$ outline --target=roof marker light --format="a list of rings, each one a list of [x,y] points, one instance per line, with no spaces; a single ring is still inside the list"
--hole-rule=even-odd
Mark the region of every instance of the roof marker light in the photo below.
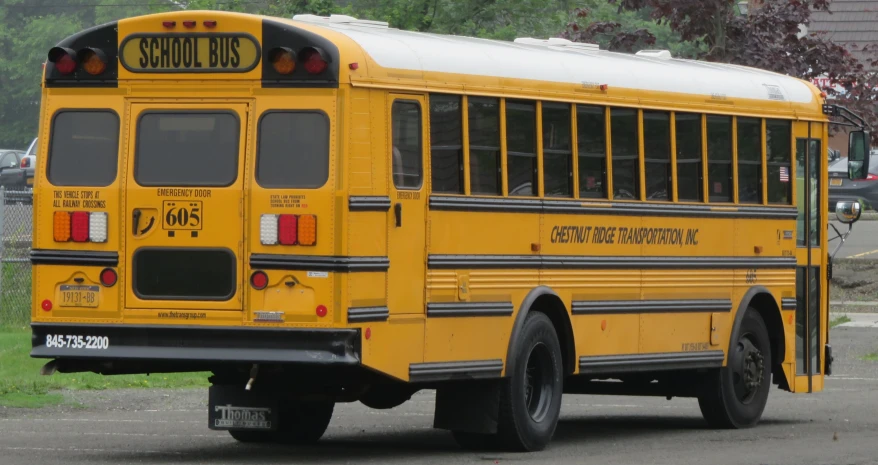
[[[165,28],[172,28],[176,26],[176,21],[163,21],[162,24]]]
[[[208,28],[213,28],[217,26],[217,21],[215,20],[205,20],[203,23],[204,26]]]
[[[196,21],[192,20],[186,20],[188,21],[183,21],[183,23],[184,27],[189,28],[193,28],[197,25]]]

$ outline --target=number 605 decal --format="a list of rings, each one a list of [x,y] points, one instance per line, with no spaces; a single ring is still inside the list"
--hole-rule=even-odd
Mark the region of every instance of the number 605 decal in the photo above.
[[[202,229],[203,217],[203,206],[201,201],[163,201],[163,229],[178,230],[198,230]]]

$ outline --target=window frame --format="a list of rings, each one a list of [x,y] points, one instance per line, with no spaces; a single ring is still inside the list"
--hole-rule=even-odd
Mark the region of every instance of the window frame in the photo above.
[[[610,142],[608,125],[609,117],[609,107],[603,105],[581,104],[573,104],[573,139],[576,141],[573,143],[575,168],[574,172],[575,188],[575,199],[601,199],[605,200],[609,199],[609,173],[608,169],[609,155],[609,148]],[[602,153],[600,156],[585,154],[580,151],[580,130],[579,109],[581,108],[600,109],[600,117],[602,121],[601,133],[603,134]],[[580,158],[586,158],[592,160],[602,160],[601,183],[601,188],[602,192],[600,196],[583,196],[582,187],[581,169],[582,165]]]
[[[331,177],[332,135],[331,121],[327,113],[319,109],[302,110],[304,109],[289,110],[283,109],[271,109],[263,112],[258,119],[256,127],[256,145],[255,150],[254,181],[261,189],[304,189],[315,190],[325,187]],[[261,183],[259,177],[259,170],[261,158],[261,144],[263,135],[262,128],[262,122],[268,116],[274,114],[292,114],[295,113],[318,114],[324,117],[327,124],[327,155],[326,159],[327,169],[327,176],[323,183],[317,186],[310,186],[304,187],[300,186],[290,187],[280,187],[266,186]]]
[[[764,184],[762,168],[764,157],[765,134],[763,128],[764,118],[745,116],[735,116],[734,122],[735,136],[734,134],[735,160],[735,195],[737,204],[750,205],[764,205]],[[742,160],[740,156],[740,119],[756,121],[759,129],[758,133],[759,135],[758,148],[756,160]],[[758,168],[758,181],[757,186],[758,198],[755,202],[751,201],[743,201],[740,196],[741,180],[741,165],[754,166]]]
[[[191,187],[200,187],[221,188],[230,187],[237,183],[240,176],[241,143],[241,119],[239,113],[231,109],[167,109],[151,108],[143,111],[139,114],[134,129],[133,141],[134,143],[134,157],[132,161],[133,166],[132,173],[132,177],[135,184],[142,187],[176,187],[180,186]],[[237,129],[236,133],[237,145],[235,161],[236,163],[235,177],[229,182],[225,184],[187,183],[183,184],[181,183],[176,184],[162,183],[157,184],[141,182],[138,178],[138,162],[140,154],[140,146],[139,142],[141,133],[140,129],[143,117],[152,114],[176,114],[230,114],[235,118]]]
[[[652,202],[674,202],[674,173],[673,146],[672,139],[673,133],[671,120],[674,119],[674,113],[670,111],[649,109],[640,110],[641,139],[643,143],[643,181],[644,189],[642,196],[645,201]],[[646,130],[647,113],[661,114],[667,116],[668,140],[667,150],[668,156],[666,160],[653,158],[648,157]],[[666,179],[668,188],[667,198],[661,199],[651,199],[648,197],[649,185],[649,165],[659,163],[665,164]]]
[[[704,118],[706,150],[704,156],[706,159],[705,169],[707,173],[708,194],[706,197],[708,203],[727,204],[734,204],[737,190],[737,186],[735,183],[735,169],[736,171],[735,156],[736,150],[735,117],[731,115],[705,113]],[[728,118],[729,140],[729,156],[728,160],[711,160],[710,153],[710,142],[711,138],[709,133],[710,117]],[[712,199],[714,195],[710,186],[712,179],[710,175],[710,169],[712,165],[727,165],[729,170],[728,184],[729,188],[727,199],[717,200]]]
[[[46,168],[45,170],[46,178],[51,186],[62,187],[92,187],[96,188],[109,187],[116,183],[119,177],[119,162],[123,129],[121,123],[121,119],[117,111],[111,108],[70,108],[66,107],[57,110],[52,116],[49,128],[48,144],[46,155]],[[114,177],[109,183],[101,185],[88,185],[58,184],[52,181],[50,174],[51,172],[52,152],[54,144],[54,136],[56,120],[63,113],[70,113],[68,112],[85,113],[111,113],[116,119],[117,126],[116,153],[116,164]],[[34,155],[36,155],[36,148]]]
[[[464,110],[467,101],[464,95],[459,94],[434,92],[427,94],[427,104],[429,108],[430,115],[429,119],[430,149],[429,155],[430,177],[430,189],[431,193],[446,195],[466,195],[467,188],[466,184],[466,161],[467,157],[465,153],[466,141],[465,135],[467,127],[464,121],[466,117]],[[437,146],[433,145],[433,109],[432,104],[434,96],[450,97],[454,97],[458,99],[458,114],[460,125],[460,146],[455,150],[459,150],[458,157],[458,184],[459,188],[457,192],[437,191],[435,189],[436,184],[434,176],[436,172],[433,168],[434,157],[433,156],[433,150],[436,146],[441,150],[454,150],[454,146]]]
[[[611,106],[607,106],[609,122],[607,126],[609,144],[610,148],[609,153],[610,165],[609,169],[612,179],[612,191],[608,192],[612,200],[625,201],[642,201],[644,195],[641,184],[643,180],[642,171],[642,164],[643,158],[641,148],[642,134],[641,120],[640,115],[642,110],[638,108]],[[634,145],[635,155],[625,155],[620,159],[616,157],[613,141],[613,110],[619,110],[632,111],[634,116],[635,140]],[[635,161],[633,185],[636,191],[632,199],[617,199],[615,194],[616,186],[615,178],[616,174],[615,160],[626,161]]]
[[[573,157],[575,152],[573,146],[575,140],[573,134],[573,122],[572,110],[575,106],[571,103],[550,101],[540,103],[539,122],[539,137],[538,147],[539,153],[542,159],[542,174],[540,182],[543,193],[542,197],[561,199],[571,199],[575,198],[574,183],[575,178]],[[566,110],[567,117],[568,139],[569,146],[567,150],[551,149],[547,149],[545,137],[545,127],[544,123],[546,106],[553,110],[561,111]],[[547,184],[546,179],[546,162],[545,157],[547,153],[554,156],[567,156],[567,170],[566,179],[568,189],[566,194],[550,195],[545,189]]]
[[[516,198],[540,198],[540,190],[543,186],[543,181],[539,178],[540,151],[540,137],[541,124],[539,120],[541,116],[540,102],[536,100],[516,99],[503,98],[501,106],[502,119],[501,130],[501,148],[502,182],[504,186],[504,196]],[[509,150],[509,130],[508,115],[510,103],[515,104],[532,104],[534,121],[533,132],[534,150],[533,154]],[[532,159],[532,169],[531,176],[532,188],[530,194],[513,194],[509,169],[511,157],[528,158]]]
[[[794,205],[796,192],[793,184],[796,174],[793,169],[793,161],[796,154],[796,136],[793,125],[793,120],[776,118],[764,118],[763,144],[764,148],[765,204],[770,205]],[[788,154],[789,156],[787,162],[773,162],[769,160],[769,148],[768,144],[769,140],[768,135],[771,122],[783,122],[788,129],[790,137],[787,144],[789,150]],[[773,166],[780,167],[787,166],[790,180],[787,189],[788,202],[777,202],[771,200],[769,191],[770,183],[770,171]]]
[[[504,112],[505,98],[489,96],[467,96],[465,103],[466,109],[464,145],[465,143],[466,174],[467,184],[465,188],[466,195],[475,196],[507,197],[508,183],[504,171],[504,146],[505,116]],[[476,101],[483,100],[490,100],[496,102],[497,112],[497,144],[496,148],[482,145],[474,146],[472,142],[472,132],[470,104],[475,98]],[[472,174],[473,162],[473,149],[480,151],[495,150],[497,154],[494,174],[497,185],[496,191],[490,193],[473,191],[473,178]]]
[[[424,117],[423,108],[420,101],[416,99],[394,98],[390,106],[390,142],[389,147],[391,167],[390,172],[391,180],[394,188],[398,190],[417,191],[422,189],[424,185]],[[415,187],[401,187],[396,184],[395,175],[395,171],[393,167],[394,159],[393,151],[394,143],[393,145],[394,138],[393,131],[394,127],[393,110],[396,104],[401,102],[404,103],[413,103],[417,106],[418,112],[418,146],[420,159],[418,175],[419,184]]]

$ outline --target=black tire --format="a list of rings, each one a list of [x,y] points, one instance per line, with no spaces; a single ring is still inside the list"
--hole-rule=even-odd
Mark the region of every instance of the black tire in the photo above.
[[[554,434],[559,418],[563,385],[563,372],[561,351],[558,337],[550,319],[544,313],[532,312],[527,316],[519,336],[513,347],[514,359],[513,365],[507,367],[507,377],[502,380],[499,390],[500,397],[497,440],[504,449],[519,451],[539,451],[546,447]]]
[[[317,442],[324,434],[332,418],[335,403],[331,401],[310,401],[306,402],[294,402],[281,408],[277,436],[278,442],[289,444],[311,444]]]
[[[731,429],[748,428],[756,425],[759,421],[766,405],[771,383],[771,365],[772,355],[768,330],[761,315],[754,308],[748,308],[741,322],[740,330],[736,341],[732,341],[729,351],[727,366],[706,374],[704,382],[699,386],[698,400],[702,414],[710,427],[720,429]]]
[[[277,443],[298,445],[315,443],[323,436],[331,420],[335,404],[331,401],[297,401],[283,406],[279,412],[278,425],[276,431],[230,430],[230,435],[239,442],[248,443]]]

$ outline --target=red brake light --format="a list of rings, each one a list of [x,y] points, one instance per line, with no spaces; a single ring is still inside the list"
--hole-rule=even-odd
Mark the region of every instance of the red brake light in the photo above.
[[[26,157],[24,158],[22,158],[20,165],[21,168],[26,168],[30,167],[30,159]]]
[[[100,280],[102,284],[106,287],[110,287],[116,284],[118,278],[117,274],[112,268],[107,268],[101,271]]]
[[[71,214],[71,237],[74,242],[87,242],[89,237],[89,216],[88,212],[82,211],[76,211]]]
[[[304,49],[301,53],[300,58],[307,72],[311,74],[319,74],[326,70],[328,64],[320,50],[312,47]]]
[[[71,49],[59,47],[54,47],[49,51],[48,60],[54,64],[59,73],[65,75],[73,73],[76,69],[77,65],[76,56],[75,52]]]
[[[279,216],[278,225],[278,240],[281,245],[296,245],[298,237],[298,219],[295,215],[283,214]]]
[[[257,290],[261,290],[267,287],[268,282],[268,278],[265,272],[261,271],[255,271],[251,276],[250,281],[253,288]]]
[[[196,21],[190,20],[186,20],[188,21],[183,21],[183,23],[184,27],[188,28],[192,28],[196,26]]]
[[[878,180],[878,175],[873,174],[869,173],[871,174],[868,174],[866,180]]]

